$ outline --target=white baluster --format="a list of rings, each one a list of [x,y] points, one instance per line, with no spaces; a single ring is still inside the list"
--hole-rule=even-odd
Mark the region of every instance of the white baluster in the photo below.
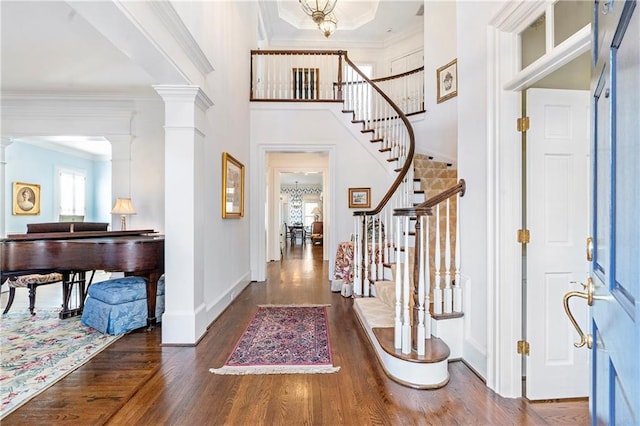
[[[409,299],[410,295],[409,266],[408,256],[409,258],[409,245],[408,241],[409,227],[409,217],[403,217],[404,223],[404,243],[403,266],[403,318],[402,349],[402,353],[407,354],[411,353],[411,336],[410,313]]]
[[[383,223],[382,219],[383,215],[377,215],[378,225],[378,239],[377,250],[374,255],[375,255],[377,259],[377,263],[378,267],[376,273],[376,279],[381,280],[383,279],[383,263],[384,257],[383,234]]]
[[[441,274],[440,270],[441,264],[440,241],[440,206],[439,204],[435,206],[436,211],[435,228],[435,238],[434,261],[435,274],[434,293],[434,314],[442,314],[442,297],[443,297],[441,285]]]
[[[394,346],[397,350],[402,348],[402,307],[401,303],[402,297],[402,284],[400,264],[399,262],[400,256],[398,255],[401,245],[400,233],[401,225],[401,219],[398,215],[396,219],[396,243],[395,266],[395,306],[396,310],[395,315]]]
[[[418,296],[418,322],[416,347],[418,355],[425,355],[425,281],[424,277],[425,273],[424,250],[424,228],[423,230],[424,222],[422,216],[418,216],[417,218],[420,222],[420,231],[418,237],[420,240],[419,248],[420,250],[418,254],[419,258]]]
[[[361,242],[359,234],[359,217],[355,217],[354,221],[355,225],[353,247],[353,286],[353,294],[358,296],[362,296],[362,289],[360,277],[361,260],[360,251]]]
[[[431,280],[430,250],[429,238],[430,234],[430,223],[429,216],[425,216],[424,225],[425,232],[424,245],[424,262],[426,266],[424,271],[425,281],[425,305],[426,309],[425,314],[425,336],[427,339],[431,338],[432,330],[431,323],[430,302]]]
[[[445,278],[444,301],[444,313],[452,313],[452,304],[451,271],[450,272],[451,262],[451,254],[450,221],[450,197],[446,201],[446,224],[445,233],[446,231],[445,240]]]
[[[459,223],[460,225],[459,206],[460,199],[461,198],[457,197],[456,202],[456,219],[455,236],[456,240],[455,247],[455,285],[453,291],[453,297],[454,301],[453,312],[462,312],[462,292],[461,269],[460,237],[460,232]]]
[[[364,254],[364,268],[362,281],[363,289],[363,297],[369,297],[369,282],[370,260],[370,249],[368,241],[368,216],[363,216],[364,228],[364,236],[363,238],[364,244],[362,253]]]

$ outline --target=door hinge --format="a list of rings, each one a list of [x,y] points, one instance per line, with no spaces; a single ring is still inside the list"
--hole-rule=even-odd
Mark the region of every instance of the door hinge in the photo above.
[[[530,347],[528,342],[526,341],[521,340],[517,342],[517,353],[522,355],[526,355],[528,356],[530,352]]]
[[[518,231],[517,238],[517,242],[523,244],[529,244],[530,242],[530,231],[527,229],[521,229],[519,230]]]
[[[529,117],[522,117],[517,119],[517,131],[520,132],[525,132],[529,129],[530,125],[530,121]]]

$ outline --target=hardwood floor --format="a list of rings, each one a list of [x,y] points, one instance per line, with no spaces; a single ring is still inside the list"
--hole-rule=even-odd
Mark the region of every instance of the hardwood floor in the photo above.
[[[415,390],[401,386],[386,377],[352,311],[352,300],[329,291],[327,264],[321,261],[321,246],[288,246],[283,262],[271,262],[268,266],[268,280],[263,283],[251,283],[211,326],[206,335],[196,347],[161,347],[161,330],[157,328],[151,332],[137,331],[123,337],[87,363],[4,419],[1,424],[62,424],[85,425],[110,424],[147,425],[163,424],[182,425],[371,425],[481,424],[485,425],[530,424],[589,424],[587,401],[533,404],[523,399],[506,399],[496,395],[462,362],[450,363],[451,380],[445,388],[436,390]],[[258,304],[328,303],[331,338],[335,365],[342,368],[334,374],[222,376],[209,373],[209,368],[222,366]]]

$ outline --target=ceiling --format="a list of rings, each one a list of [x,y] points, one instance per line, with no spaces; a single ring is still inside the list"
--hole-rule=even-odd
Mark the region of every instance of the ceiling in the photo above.
[[[3,92],[60,93],[150,93],[153,78],[101,34],[66,2],[47,0],[43,1],[1,0],[0,4],[1,58],[2,70],[0,83]],[[335,10],[338,20],[338,30],[327,40],[301,8],[297,0],[258,0],[263,19],[263,34],[274,46],[309,42],[326,43],[326,48],[357,46],[381,46],[403,31],[421,30],[423,20],[419,13],[424,0],[339,0]],[[89,136],[83,141],[79,134],[62,142],[95,155],[104,155],[110,147],[106,140]],[[61,143],[60,134],[38,138],[49,143]]]

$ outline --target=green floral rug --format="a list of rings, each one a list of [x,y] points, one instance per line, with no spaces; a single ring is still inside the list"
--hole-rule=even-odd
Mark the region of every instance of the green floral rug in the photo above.
[[[9,313],[0,317],[0,345],[1,349],[0,372],[1,419],[85,363],[120,337],[103,334],[91,328],[81,325],[79,316],[62,320],[58,318],[59,309],[53,310],[38,309],[37,313],[32,317],[26,309],[22,312]]]

